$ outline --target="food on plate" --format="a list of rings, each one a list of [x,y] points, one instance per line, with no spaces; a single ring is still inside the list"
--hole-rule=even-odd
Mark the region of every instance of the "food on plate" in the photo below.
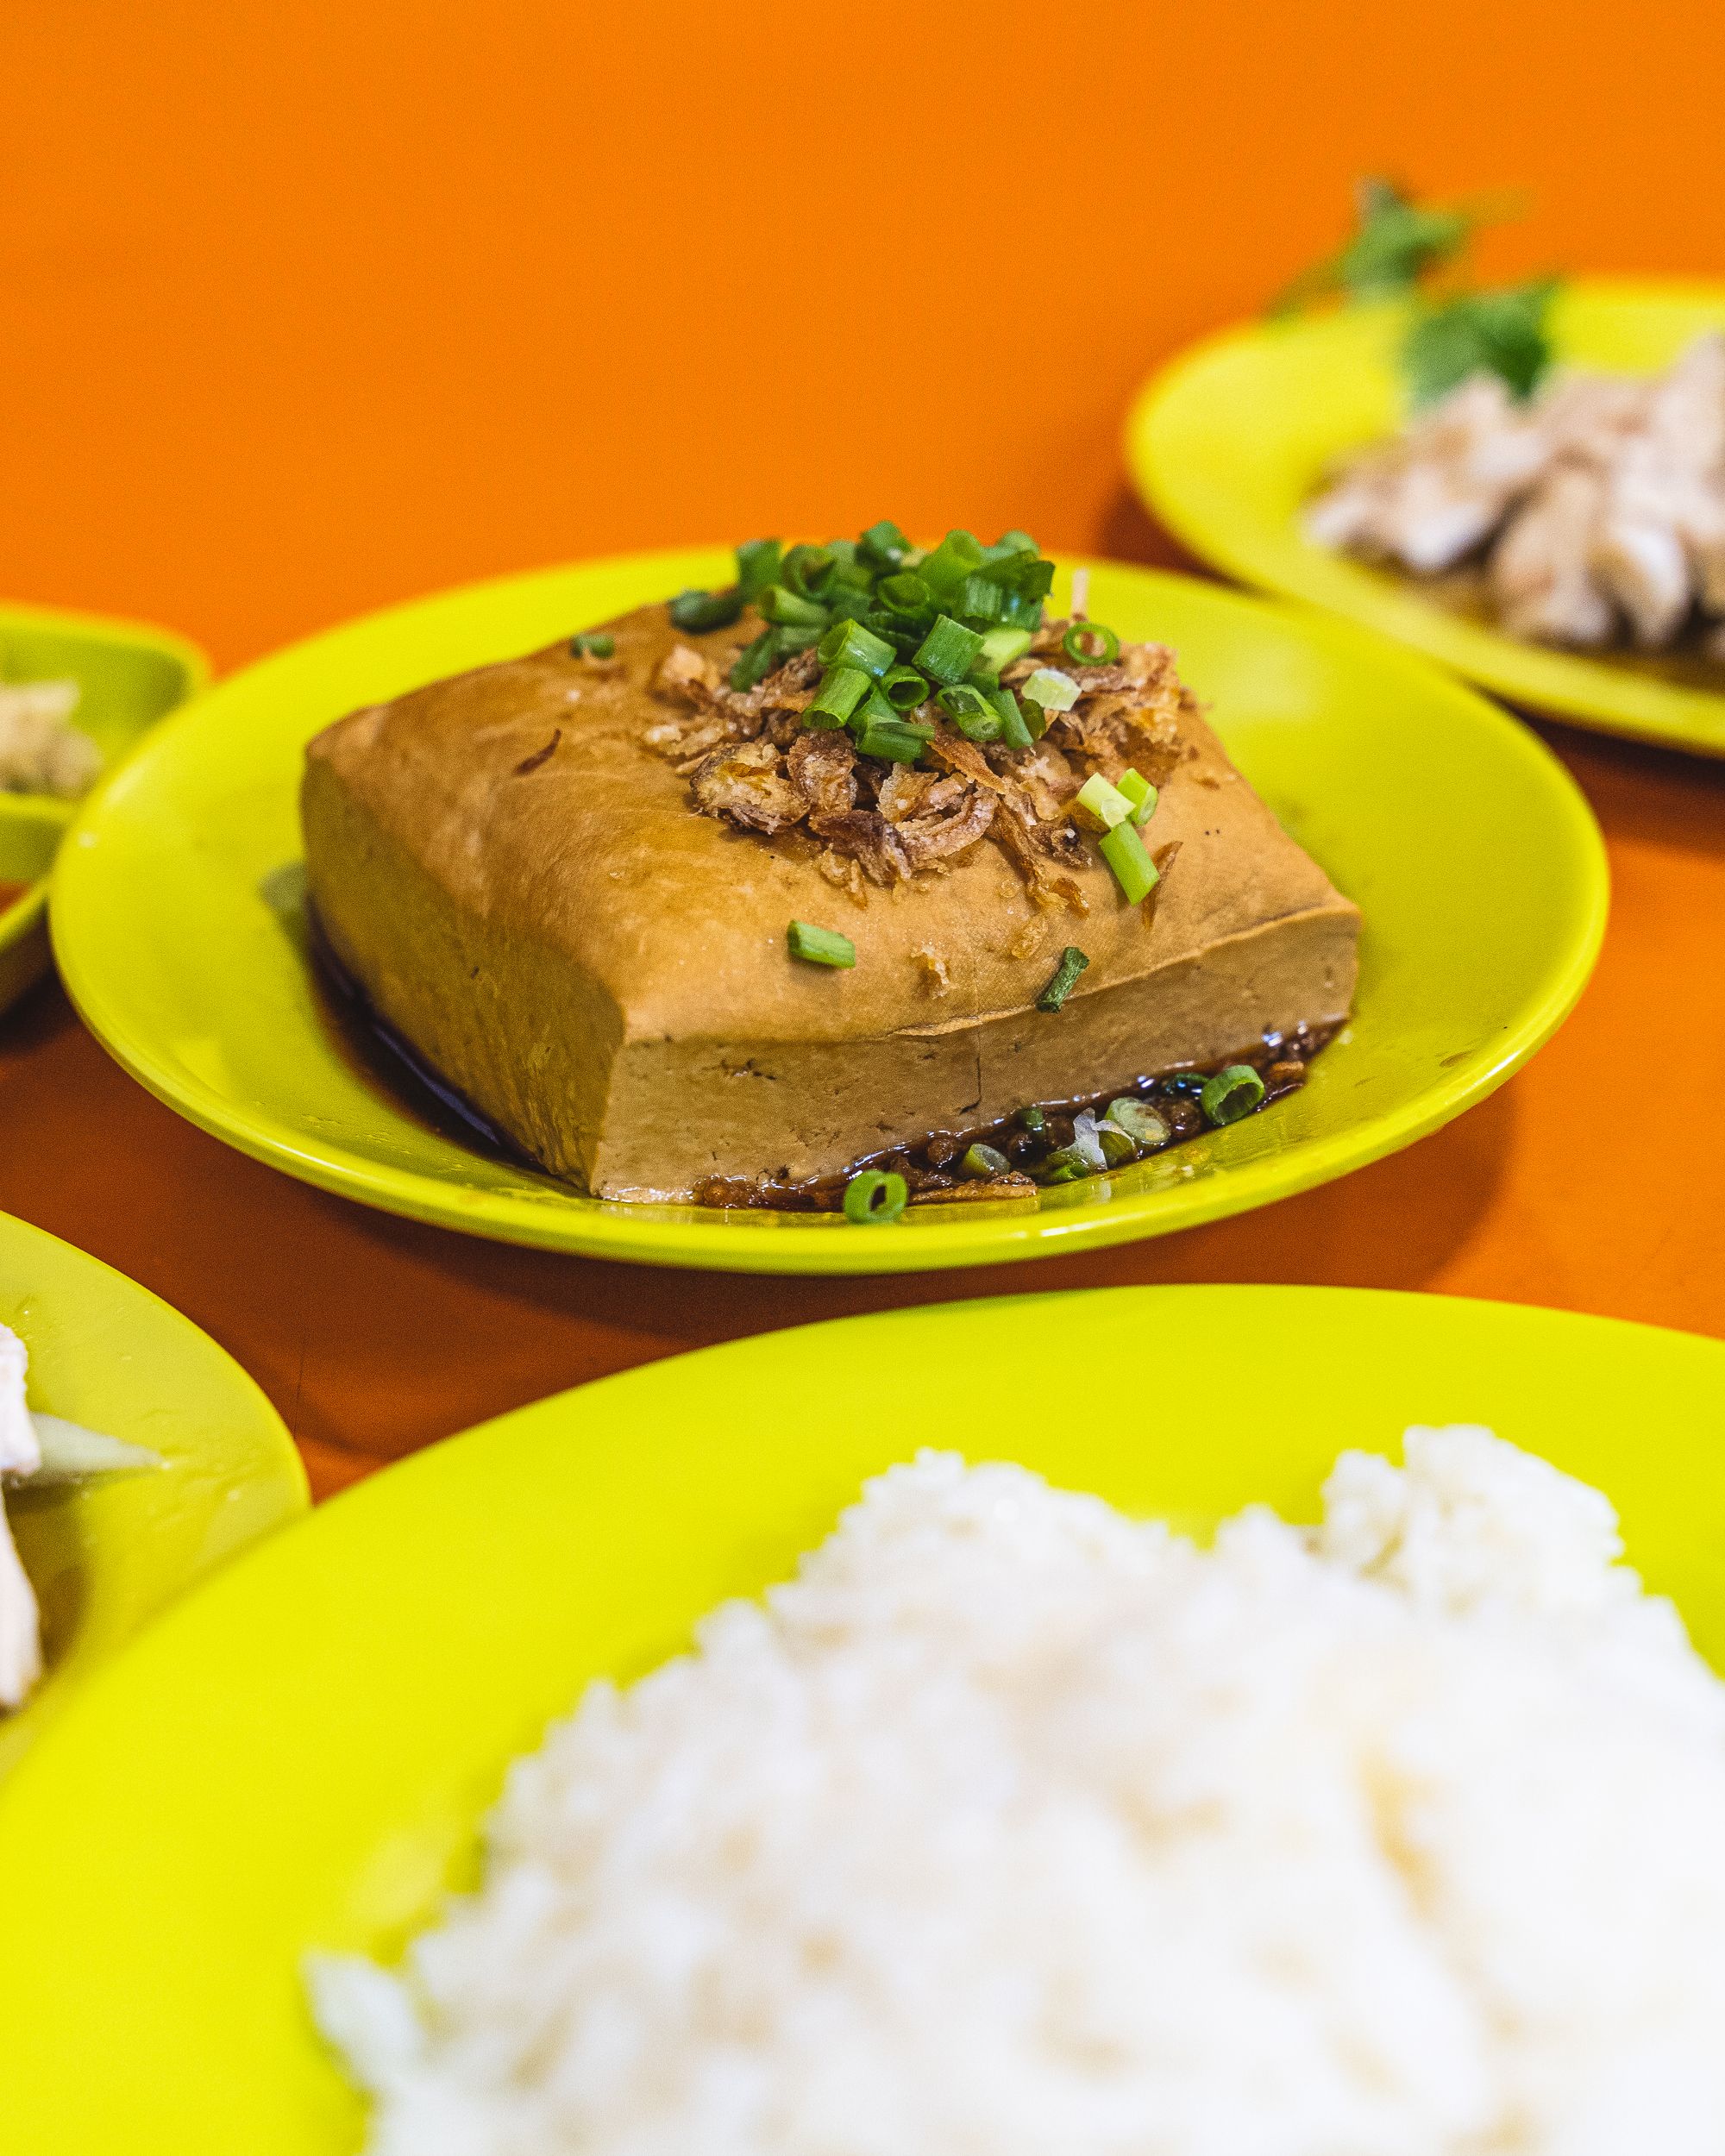
[[[302,798],[310,902],[331,962],[381,1029],[527,1157],[601,1197],[844,1209],[856,1221],[893,1219],[906,1201],[1008,1196],[1101,1172],[1246,1112],[1301,1081],[1307,1060],[1349,1013],[1359,917],[1234,770],[1164,646],[1126,642],[1087,614],[1081,575],[1070,617],[1045,617],[1054,567],[1019,532],[987,547],[959,530],[925,554],[886,523],[849,542],[740,548],[735,585],[655,604],[525,657],[442,680],[341,720],[310,743]]]
[[[369,2156],[701,2149],[705,2156],[1101,2156],[1154,2148],[1188,2156],[1712,2156],[1725,2095],[1725,1689],[1690,1648],[1676,1611],[1627,1570],[1607,1499],[1478,1427],[1408,1430],[1404,1465],[1345,1451],[1311,1529],[1251,1507],[1203,1545],[1014,1468],[929,1453],[878,1478],[790,1583],[708,1617],[692,1651],[622,1689],[601,1681],[510,1775],[486,1828],[482,1881],[411,1944],[398,1970],[318,1955],[310,1969],[319,2022],[372,2102]]]
[[[99,774],[103,759],[94,742],[70,722],[81,696],[78,684],[70,679],[17,683],[0,682],[0,791],[43,794],[72,800],[86,793]]]
[[[1416,410],[1400,434],[1347,460],[1308,511],[1308,530],[1320,542],[1429,577],[1467,567],[1487,612],[1513,636],[1590,650],[1626,642],[1650,651],[1689,645],[1725,663],[1725,333],[1701,336],[1665,370],[1646,379],[1563,373],[1523,399],[1496,373],[1475,373],[1431,404]]]
[[[27,1407],[28,1350],[16,1332],[0,1323],[0,1711],[19,1707],[41,1675],[41,1624],[36,1596],[7,1524],[4,1503],[5,1486],[28,1480],[34,1485],[93,1474],[160,1465],[157,1455]]]

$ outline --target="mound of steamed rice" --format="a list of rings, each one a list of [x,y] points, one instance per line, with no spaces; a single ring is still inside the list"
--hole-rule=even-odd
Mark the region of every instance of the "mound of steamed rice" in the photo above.
[[[1725,1690],[1692,1652],[1676,1614],[1624,1568],[1608,1501],[1479,1429],[1409,1430],[1404,1470],[1356,1453],[1337,1463],[1317,1531],[1248,1510],[1208,1550],[1019,1470],[929,1454],[878,1479],[791,1583],[711,1616],[693,1651],[622,1692],[602,1683],[513,1771],[490,1826],[485,1884],[417,1941],[398,1976],[333,1959],[315,1969],[320,2021],[373,2097],[373,2156],[1681,2156],[1725,2150]]]

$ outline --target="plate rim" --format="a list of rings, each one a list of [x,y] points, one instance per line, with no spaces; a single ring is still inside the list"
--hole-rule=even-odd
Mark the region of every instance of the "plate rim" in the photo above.
[[[82,809],[55,863],[49,924],[63,986],[85,1024],[127,1074],[188,1122],[244,1154],[332,1194],[430,1225],[531,1248],[621,1262],[767,1275],[859,1275],[944,1270],[1108,1246],[1208,1224],[1311,1189],[1407,1147],[1484,1100],[1543,1046],[1571,1012],[1597,961],[1609,907],[1609,875],[1603,837],[1581,787],[1539,736],[1447,671],[1369,629],[1300,603],[1106,557],[1058,553],[1057,561],[1202,592],[1206,600],[1295,629],[1302,638],[1347,647],[1364,642],[1377,661],[1406,670],[1425,693],[1458,702],[1472,721],[1495,729],[1504,750],[1537,769],[1575,855],[1587,898],[1565,956],[1523,1015],[1492,1048],[1474,1052],[1449,1081],[1371,1125],[1358,1125],[1176,1189],[1149,1192],[983,1222],[971,1207],[952,1220],[918,1219],[865,1236],[733,1220],[649,1222],[636,1206],[580,1199],[580,1208],[554,1206],[524,1194],[465,1189],[326,1144],[307,1144],[302,1132],[267,1111],[242,1112],[153,1050],[107,1007],[100,962],[86,965],[78,943],[72,890],[97,831],[108,788],[99,787]],[[162,720],[128,764],[131,771],[264,671],[373,625],[553,577],[690,563],[694,549],[649,549],[476,582],[359,617],[260,660]]]
[[[1352,317],[1364,326],[1407,311],[1404,299],[1333,307],[1290,319],[1250,317],[1208,333],[1180,348],[1138,384],[1126,413],[1120,440],[1127,471],[1139,499],[1182,544],[1246,586],[1352,622],[1401,645],[1449,673],[1527,710],[1615,736],[1725,759],[1725,690],[1698,689],[1627,673],[1589,655],[1529,644],[1484,625],[1460,620],[1408,588],[1381,586],[1371,572],[1339,553],[1312,549],[1312,574],[1294,573],[1281,565],[1305,554],[1291,528],[1233,513],[1221,516],[1182,486],[1163,437],[1169,413],[1219,358]],[[1563,296],[1605,305],[1684,304],[1716,307],[1725,319],[1725,279],[1596,275],[1564,279]],[[1619,693],[1656,707],[1650,713],[1612,707]],[[1329,586],[1339,578],[1347,603]]]

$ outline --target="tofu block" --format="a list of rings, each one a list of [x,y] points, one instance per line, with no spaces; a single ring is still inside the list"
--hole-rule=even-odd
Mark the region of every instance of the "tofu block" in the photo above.
[[[549,1170],[605,1199],[686,1200],[710,1177],[812,1181],[898,1143],[995,1121],[1031,1102],[1072,1099],[1182,1065],[1214,1066],[1277,1033],[1339,1022],[1354,993],[1358,915],[1247,786],[1189,699],[1146,843],[1165,872],[1151,901],[1131,906],[1090,844],[1071,874],[1083,911],[1035,900],[1001,848],[985,837],[936,873],[855,893],[835,886],[806,832],[762,836],[695,811],[688,778],[644,740],[666,711],[653,686],[674,643],[690,641],[723,667],[758,624],[681,640],[658,604],[607,624],[617,642],[609,663],[573,656],[567,643],[437,682],[331,724],[309,747],[302,803],[310,890],[324,937],[377,1016],[502,1131]],[[785,938],[793,918],[839,931],[856,945],[855,968],[831,969],[793,959]],[[1069,943],[1091,962],[1059,1013],[1034,1007]]]

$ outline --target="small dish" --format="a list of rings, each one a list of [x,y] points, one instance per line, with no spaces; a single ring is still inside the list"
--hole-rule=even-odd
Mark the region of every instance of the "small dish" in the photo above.
[[[1126,422],[1126,458],[1138,490],[1154,513],[1195,553],[1251,584],[1320,606],[1389,635],[1517,703],[1594,728],[1725,756],[1725,692],[1664,678],[1635,665],[1529,644],[1443,609],[1410,583],[1325,548],[1306,536],[1300,517],[1326,470],[1340,454],[1394,429],[1402,396],[1393,358],[1408,319],[1407,304],[1392,301],[1245,325],[1201,343],[1164,369],[1140,391]],[[1697,335],[1725,325],[1725,285],[1692,282],[1582,279],[1564,286],[1552,309],[1551,329],[1559,360],[1603,372],[1651,373],[1665,365]]]
[[[73,1001],[108,1050],[146,1087],[197,1125],[271,1164],[349,1198],[474,1234],[638,1262],[765,1272],[887,1273],[1005,1261],[1164,1232],[1306,1189],[1421,1138],[1501,1084],[1561,1023],[1593,965],[1608,903],[1603,847],[1586,804],[1559,764],[1528,732],[1432,667],[1346,625],[1176,578],[1099,562],[1092,568],[1091,609],[1124,636],[1170,642],[1239,768],[1364,915],[1361,986],[1352,1025],[1318,1058],[1307,1087],[1269,1112],[1101,1181],[1012,1202],[915,1206],[894,1225],[856,1227],[838,1216],[599,1202],[418,1120],[357,1063],[323,1011],[309,962],[297,792],[304,742],[334,717],[454,670],[529,649],[680,587],[717,581],[729,558],[713,551],[595,563],[458,592],[334,630],[229,679],[160,731],[83,814],[55,871],[55,950]]]
[[[361,2143],[360,2106],[313,2034],[299,1972],[309,1947],[393,1955],[450,1888],[472,1882],[477,1825],[505,1771],[597,1673],[630,1679],[687,1645],[693,1621],[724,1597],[756,1592],[822,1538],[866,1476],[929,1445],[1025,1463],[1054,1480],[1198,1531],[1257,1498],[1306,1520],[1338,1448],[1393,1451],[1407,1423],[1479,1420],[1607,1491],[1649,1588],[1674,1595],[1703,1651],[1725,1651],[1725,1344],[1597,1319],[1446,1298],[1284,1287],[1125,1288],[902,1310],[753,1338],[656,1364],[541,1402],[390,1469],[260,1549],[165,1618],[107,1671],[0,1794],[0,1848],[29,1852],[10,1872],[0,1947],[0,2076],[16,2144],[41,2156],[345,2156]],[[1143,1416],[1074,1413],[1071,1341],[1101,1342],[1120,1368],[1147,1372]]]
[[[21,1711],[0,1717],[0,1773],[60,1714],[91,1671],[177,1595],[250,1542],[304,1511],[308,1501],[304,1471],[289,1434],[260,1390],[231,1358],[195,1326],[139,1286],[83,1252],[9,1215],[0,1214],[0,1320],[22,1337],[28,1351],[30,1406],[154,1452],[164,1465],[37,1489],[24,1482],[8,1493],[7,1515],[41,1608],[47,1673]]]
[[[74,722],[95,740],[108,768],[121,760],[147,728],[201,688],[210,674],[204,655],[181,638],[147,626],[42,609],[0,606],[0,683],[72,677],[82,689]],[[47,875],[58,843],[76,812],[76,803],[0,792],[0,1012],[45,974],[52,961],[47,924]]]

